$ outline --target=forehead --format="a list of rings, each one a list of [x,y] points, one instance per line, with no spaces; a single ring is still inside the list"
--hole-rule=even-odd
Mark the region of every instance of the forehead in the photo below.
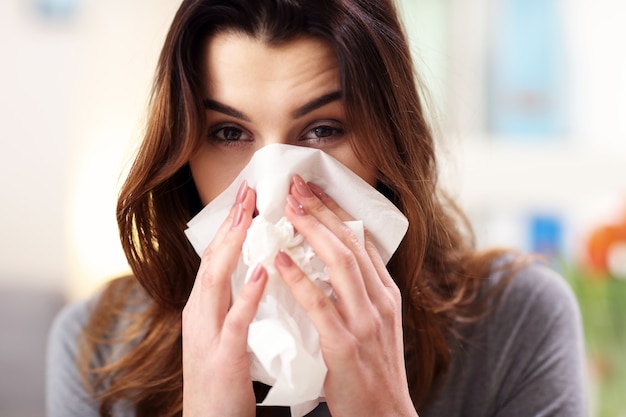
[[[203,60],[204,92],[213,95],[219,95],[224,88],[236,87],[241,90],[249,90],[284,88],[295,90],[303,88],[315,88],[316,83],[339,89],[339,76],[338,63],[335,52],[328,42],[314,37],[303,37],[276,45],[271,45],[260,39],[238,32],[221,32],[209,38],[205,45]]]

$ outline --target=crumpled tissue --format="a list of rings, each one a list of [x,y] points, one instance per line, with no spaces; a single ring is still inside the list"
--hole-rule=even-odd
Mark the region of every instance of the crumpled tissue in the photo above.
[[[230,186],[210,203],[188,223],[188,228],[185,232],[197,253],[201,255],[212,240],[233,204],[239,187],[244,180],[257,192],[257,215],[249,229],[238,264],[231,278],[233,301],[256,265],[262,262],[268,273],[268,281],[255,318],[249,327],[248,342],[252,378],[272,387],[261,405],[290,406],[293,417],[301,417],[316,407],[324,397],[323,384],[327,370],[320,350],[318,334],[307,315],[294,298],[274,267],[274,258],[279,250],[284,250],[318,287],[333,299],[334,294],[325,266],[307,242],[294,229],[284,216],[286,201],[293,175],[297,173],[306,181],[311,181],[319,186],[357,221],[345,222],[362,240],[364,226],[369,230],[385,264],[389,260],[408,229],[408,221],[390,201],[349,169],[321,150],[282,144],[270,144],[258,150]]]

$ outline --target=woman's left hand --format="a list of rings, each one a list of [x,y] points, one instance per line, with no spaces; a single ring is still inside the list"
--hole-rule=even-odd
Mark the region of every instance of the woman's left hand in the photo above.
[[[285,212],[288,219],[310,244],[327,267],[336,297],[335,304],[282,252],[277,255],[275,265],[294,296],[307,312],[319,334],[322,353],[328,369],[324,387],[327,402],[333,417],[352,416],[417,416],[409,394],[405,370],[400,292],[387,270],[370,236],[366,230],[364,246],[344,222],[353,219],[318,187],[304,182],[300,176],[294,176]]]

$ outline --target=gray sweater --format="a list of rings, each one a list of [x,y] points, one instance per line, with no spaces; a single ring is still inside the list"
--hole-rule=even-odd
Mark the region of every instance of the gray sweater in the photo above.
[[[585,396],[585,366],[580,314],[575,298],[567,285],[560,276],[540,265],[531,265],[516,276],[493,313],[486,319],[465,329],[466,338],[452,348],[455,355],[442,389],[432,403],[418,414],[422,417],[527,417],[532,416],[575,417],[587,415]],[[75,363],[78,336],[88,317],[91,301],[81,301],[67,306],[57,317],[50,333],[47,362],[47,417],[98,417],[96,404],[87,395]],[[322,404],[309,416],[329,416],[326,406]],[[120,408],[115,417],[132,417],[134,412]],[[499,277],[490,277],[489,285],[494,285]]]

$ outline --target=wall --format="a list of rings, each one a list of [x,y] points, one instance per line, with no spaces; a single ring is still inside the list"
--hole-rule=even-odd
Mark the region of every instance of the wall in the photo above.
[[[118,242],[114,214],[115,197],[120,179],[141,133],[144,112],[157,56],[166,31],[180,0],[155,1],[91,0],[78,1],[74,15],[69,18],[45,16],[37,12],[34,1],[4,0],[0,5],[0,92],[0,124],[4,127],[0,139],[3,149],[0,155],[0,185],[3,192],[0,222],[0,285],[60,289],[74,298],[89,294],[101,281],[127,270]]]
[[[448,188],[470,215],[476,226],[480,245],[506,244],[528,249],[528,240],[522,225],[529,216],[546,214],[560,217],[570,235],[565,237],[564,250],[573,256],[588,227],[601,218],[609,219],[626,206],[626,176],[620,174],[626,164],[626,56],[619,42],[626,37],[626,27],[619,23],[626,19],[626,5],[616,0],[585,1],[550,0],[557,10],[555,25],[560,37],[557,53],[563,57],[558,79],[564,87],[561,91],[566,127],[562,132],[541,136],[496,132],[489,127],[489,83],[493,81],[493,73],[489,67],[494,58],[492,47],[503,35],[493,28],[503,24],[496,19],[497,8],[517,0],[404,0],[400,2],[418,69],[432,93],[443,161],[442,177]]]
[[[143,116],[158,52],[166,31],[180,0],[1,0],[0,5],[0,186],[2,193],[0,212],[0,332],[0,416],[43,416],[46,337],[52,319],[67,299],[87,297],[104,281],[127,269],[117,237],[114,208],[119,179],[142,131]],[[43,15],[35,6],[39,4],[60,5],[76,3],[74,16]]]
[[[542,254],[570,285],[580,305],[587,353],[589,415],[596,417],[624,416],[626,412],[623,395],[626,390],[626,218],[626,53],[621,43],[626,37],[626,3],[616,0],[403,0],[402,5],[418,67],[433,92],[443,161],[442,176],[444,183],[468,214],[474,226],[479,246],[507,246]],[[509,104],[520,111],[515,117],[528,119],[528,123],[510,123]],[[518,14],[506,15],[507,7],[512,7]],[[494,105],[500,93],[507,99]],[[522,31],[511,36],[511,29],[521,27]],[[549,15],[550,24],[542,27]]]
[[[0,415],[10,396],[3,387],[13,387],[19,392],[33,392],[41,401],[44,331],[58,301],[39,298],[39,292],[59,292],[73,299],[88,296],[104,281],[127,270],[118,240],[114,216],[115,195],[143,128],[144,112],[156,59],[168,25],[180,0],[72,0],[78,5],[72,18],[46,17],[36,11],[35,4],[64,2],[60,0],[1,0],[0,5],[0,177],[0,290],[11,289],[2,305],[10,310],[1,324],[15,335],[13,345],[3,344]],[[572,233],[564,245],[573,253],[587,226],[609,218],[626,196],[626,54],[621,41],[626,38],[626,6],[620,0],[561,0],[566,62],[570,104],[567,135],[542,141],[496,135],[486,127],[486,72],[489,8],[497,0],[401,0],[417,64],[433,97],[432,115],[440,127],[440,146],[445,159],[443,179],[476,223],[480,245],[501,244],[525,247],[526,215],[557,212]],[[17,374],[31,376],[22,386],[12,377]],[[30,363],[30,374],[20,367]],[[30,398],[21,404],[34,404]]]
[[[3,150],[0,154],[0,183],[3,193],[0,221],[0,284],[60,289],[75,298],[90,294],[102,281],[127,270],[119,245],[114,218],[115,194],[141,132],[146,102],[156,58],[168,24],[180,0],[159,1],[75,0],[78,6],[72,19],[47,19],[34,11],[35,0],[4,0],[0,5],[0,92],[0,118]],[[534,146],[495,137],[485,129],[485,59],[489,0],[458,1],[450,0],[401,1],[416,60],[434,100],[433,116],[442,127],[441,146],[446,158],[443,175],[454,193],[485,231],[483,242],[515,241],[514,232],[498,232],[480,224],[486,211],[502,213],[537,209],[562,211],[564,207],[601,206],[626,192],[625,176],[619,174],[626,159],[626,123],[622,116],[626,111],[626,60],[618,41],[626,36],[621,20],[626,16],[625,5],[612,0],[562,2],[563,14],[571,91],[571,130],[564,140]]]
[[[2,203],[0,221],[0,282],[14,285],[56,287],[67,277],[65,234],[66,229],[64,224],[68,155],[70,141],[68,124],[70,101],[67,91],[76,72],[74,66],[76,38],[66,29],[51,25],[44,25],[31,17],[23,2],[9,0],[0,3],[0,116],[2,152],[0,152],[0,188],[2,192]]]

